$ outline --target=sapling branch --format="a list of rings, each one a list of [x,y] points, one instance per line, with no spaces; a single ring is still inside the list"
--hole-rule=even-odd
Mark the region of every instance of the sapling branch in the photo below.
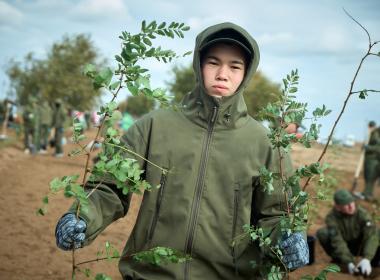
[[[364,30],[368,37],[369,42],[369,46],[367,51],[363,57],[362,57],[356,70],[353,78],[350,84],[350,86],[349,90],[337,119],[336,119],[328,137],[328,139],[317,161],[319,163],[321,162],[327,150],[327,149],[335,131],[335,129],[341,118],[345,110],[347,105],[350,98],[355,92],[353,92],[353,88],[357,78],[359,72],[366,58],[370,55],[371,51],[371,50],[376,42],[375,43],[371,43],[371,38],[367,29],[363,26],[355,19],[345,10],[344,10],[346,14]],[[305,191],[312,177],[309,177],[306,181],[302,189],[304,191]]]
[[[104,116],[98,129],[97,128],[97,133],[91,145],[88,153],[87,156],[85,167],[85,172],[83,176],[82,185],[84,185],[86,181],[88,172],[88,168],[90,159],[90,156],[92,152],[96,142],[97,141],[101,131],[102,131],[104,124],[108,115],[107,111]],[[124,75],[122,74],[121,74],[119,79],[120,83],[111,101],[112,102],[115,100],[119,92],[122,88],[123,87],[121,83],[123,79]],[[79,212],[79,204],[78,207],[77,216],[78,218]]]
[[[159,169],[165,174],[167,173],[167,170],[161,167],[154,163],[143,157],[137,153],[129,149],[122,146],[107,142],[103,144],[108,145],[116,147],[129,153],[142,159],[153,166]]]

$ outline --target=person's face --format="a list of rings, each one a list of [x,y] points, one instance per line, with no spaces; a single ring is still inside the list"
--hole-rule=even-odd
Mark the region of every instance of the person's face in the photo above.
[[[204,55],[201,67],[202,67],[202,74],[204,85],[208,95],[219,97],[230,96],[234,94],[243,80],[245,72],[245,63],[243,50],[237,46],[220,43],[210,47],[206,54]]]
[[[335,205],[335,208],[340,212],[347,215],[352,215],[354,214],[356,210],[356,206],[355,202],[351,202],[351,203],[344,205]]]
[[[293,123],[289,123],[287,127],[286,126],[285,131],[289,134],[293,134],[297,133],[297,124]]]

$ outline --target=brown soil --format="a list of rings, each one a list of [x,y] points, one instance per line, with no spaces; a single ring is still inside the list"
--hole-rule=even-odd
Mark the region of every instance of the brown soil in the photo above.
[[[23,153],[21,142],[16,141],[11,145],[0,149],[0,190],[3,195],[0,198],[0,279],[12,280],[33,279],[71,279],[71,273],[72,253],[59,250],[55,244],[54,233],[56,222],[71,204],[71,201],[60,196],[51,199],[48,214],[44,217],[35,216],[35,210],[41,206],[41,198],[48,193],[48,184],[53,178],[65,175],[82,174],[84,163],[84,157],[71,158],[66,156],[62,158],[52,157],[53,149],[46,155],[31,156]],[[96,253],[104,248],[104,243],[108,240],[121,251],[128,235],[130,234],[140,203],[140,197],[135,196],[129,213],[126,218],[117,221],[109,227],[89,246],[80,250],[75,254],[77,262],[96,258]],[[340,177],[340,187],[350,188],[360,151],[359,147],[353,148],[341,148],[336,151],[329,150],[328,161],[337,169],[336,174]],[[330,262],[318,243],[316,243],[316,260],[314,264],[291,273],[291,279],[299,279],[302,275],[309,274],[315,275]],[[307,150],[297,146],[292,151],[295,166],[305,163],[315,161],[318,157],[322,149],[319,145]],[[105,272],[114,279],[121,279],[117,266],[117,261],[111,262],[104,261],[87,266],[95,272]],[[319,205],[316,218],[309,230],[309,234],[314,234],[317,229],[323,226],[323,220],[332,203],[324,202]],[[357,279],[359,278],[340,273],[331,275],[328,279]],[[74,147],[69,143],[65,148],[66,152]],[[359,183],[359,189],[363,187],[362,178]],[[80,275],[77,279],[89,279]],[[312,192],[312,185],[307,188]]]

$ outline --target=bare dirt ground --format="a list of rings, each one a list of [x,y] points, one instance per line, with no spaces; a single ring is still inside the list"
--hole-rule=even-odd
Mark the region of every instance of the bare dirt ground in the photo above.
[[[46,155],[33,156],[24,154],[21,142],[16,142],[0,149],[0,190],[2,194],[0,200],[0,279],[10,280],[59,279],[71,279],[71,263],[72,257],[70,252],[64,252],[56,248],[54,234],[56,222],[71,205],[71,201],[59,196],[52,198],[50,202],[49,213],[44,217],[36,216],[35,212],[41,205],[41,198],[48,193],[48,184],[53,178],[65,175],[82,174],[84,163],[84,157],[69,158],[71,157],[56,158],[52,156],[52,150]],[[121,251],[134,223],[139,207],[140,197],[135,196],[129,213],[127,217],[116,222],[108,228],[89,246],[80,250],[76,255],[76,261],[82,261],[96,258],[96,253],[104,248],[104,243],[108,240]],[[337,171],[336,173],[340,180],[340,187],[350,188],[360,152],[360,147],[348,148],[330,149],[327,159]],[[300,279],[302,275],[308,274],[315,275],[330,262],[328,258],[317,242],[316,247],[316,259],[314,264],[291,273],[291,279]],[[305,163],[316,161],[322,149],[319,145],[307,150],[296,145],[292,152],[295,167]],[[121,279],[117,267],[117,261],[109,262],[104,261],[88,266],[95,272],[105,272],[114,279]],[[318,228],[322,227],[324,217],[331,207],[331,202],[324,202],[319,205],[317,215],[310,228],[309,233],[314,235]],[[328,279],[362,279],[341,273],[329,275]],[[70,151],[73,146],[69,144],[64,147],[66,152]],[[359,189],[363,189],[363,179],[359,183]],[[372,279],[380,279],[378,271]],[[87,279],[82,275],[76,279]],[[378,187],[375,194],[380,195]]]

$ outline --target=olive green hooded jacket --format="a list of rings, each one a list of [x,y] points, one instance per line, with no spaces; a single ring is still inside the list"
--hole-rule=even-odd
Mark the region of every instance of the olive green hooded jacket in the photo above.
[[[144,171],[144,177],[153,186],[161,184],[160,188],[145,192],[136,224],[123,252],[123,256],[158,246],[171,247],[190,255],[193,259],[183,264],[172,264],[160,266],[139,263],[130,258],[120,258],[119,269],[125,279],[167,280],[172,279],[220,279],[260,279],[249,261],[255,261],[260,265],[265,259],[257,244],[250,242],[248,237],[232,247],[232,240],[243,232],[243,225],[250,224],[262,227],[271,235],[274,245],[277,241],[279,220],[284,213],[284,197],[277,186],[271,196],[264,192],[259,180],[259,169],[264,166],[274,171],[274,154],[265,128],[247,114],[247,108],[243,98],[243,91],[257,67],[259,60],[259,52],[256,42],[247,32],[238,26],[230,23],[224,23],[210,27],[198,35],[195,48],[193,65],[197,80],[195,88],[183,100],[181,110],[157,110],[143,117],[130,127],[123,139],[126,146],[156,164],[169,170],[166,174],[150,164],[138,159]],[[234,95],[221,99],[217,99],[206,94],[201,75],[200,48],[213,34],[223,29],[231,29],[244,37],[254,55],[248,66],[244,80]],[[109,224],[127,213],[131,197],[125,197],[111,184],[103,185],[90,196],[90,210],[88,214],[80,214],[87,223],[86,242],[90,242]]]

